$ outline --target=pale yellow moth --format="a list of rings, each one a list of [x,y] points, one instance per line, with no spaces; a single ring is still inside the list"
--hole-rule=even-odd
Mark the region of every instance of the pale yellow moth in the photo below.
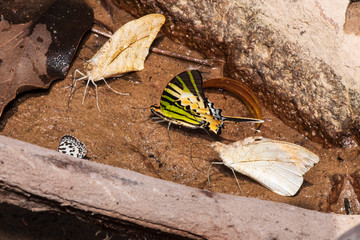
[[[144,69],[144,62],[149,52],[150,47],[165,21],[165,17],[160,14],[149,14],[138,19],[128,22],[116,31],[113,35],[98,51],[90,60],[85,63],[86,74],[83,73],[76,69],[74,73],[73,82],[73,89],[75,88],[76,82],[87,79],[87,82],[83,98],[83,104],[84,102],[88,86],[90,82],[95,86],[96,94],[96,101],[98,110],[100,111],[98,103],[97,85],[94,83],[97,81],[103,80],[110,89],[116,93],[121,94],[110,87],[104,79],[112,77],[118,77],[125,73],[133,71],[139,71]],[[78,72],[82,76],[79,78],[75,78]]]
[[[232,169],[253,179],[274,192],[284,196],[292,196],[296,194],[300,188],[303,182],[303,175],[319,161],[319,157],[310,151],[298,145],[283,141],[279,141],[263,138],[258,139],[251,137],[232,143],[228,145],[218,142],[211,144],[216,151],[221,159],[223,164]]]

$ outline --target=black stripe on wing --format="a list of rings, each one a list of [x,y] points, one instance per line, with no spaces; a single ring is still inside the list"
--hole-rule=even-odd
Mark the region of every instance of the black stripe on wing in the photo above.
[[[177,86],[184,91],[183,83],[189,91],[195,96],[201,97],[200,101],[202,100],[206,102],[207,100],[203,92],[202,83],[203,83],[202,78],[200,71],[196,70],[191,70],[189,71],[185,71],[181,73],[172,79],[170,82],[171,83]]]

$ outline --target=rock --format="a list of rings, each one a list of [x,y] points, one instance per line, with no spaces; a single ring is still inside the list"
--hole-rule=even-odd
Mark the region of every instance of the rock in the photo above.
[[[287,124],[293,126],[314,140],[348,147],[357,145],[360,138],[360,83],[358,79],[360,75],[360,41],[358,21],[358,4],[353,2],[349,7],[347,1],[275,1],[225,0],[221,1],[203,0],[197,1],[155,0],[113,0],[117,5],[138,17],[148,13],[163,13],[167,18],[164,31],[172,38],[200,51],[207,57],[225,58],[228,75],[247,84],[268,107]]]

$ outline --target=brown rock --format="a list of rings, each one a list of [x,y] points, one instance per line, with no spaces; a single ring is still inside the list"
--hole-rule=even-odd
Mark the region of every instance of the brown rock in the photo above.
[[[199,1],[153,0],[114,0],[118,5],[137,17],[149,13],[161,13],[166,16],[165,31],[170,37],[202,52],[207,57],[225,58],[228,75],[244,82],[251,87],[267,106],[285,122],[297,128],[313,139],[317,139],[327,143],[341,144],[343,146],[355,146],[360,138],[360,83],[358,79],[360,75],[360,52],[356,50],[360,45],[360,37],[344,32],[342,27],[345,23],[345,14],[348,3],[332,0],[325,3],[293,1],[289,2],[270,1],[262,2],[227,0],[221,1],[203,0]]]
[[[358,36],[360,36],[360,2],[353,2],[349,4],[349,5],[346,12],[346,20],[344,26],[344,32],[348,34],[352,34],[352,33]]]

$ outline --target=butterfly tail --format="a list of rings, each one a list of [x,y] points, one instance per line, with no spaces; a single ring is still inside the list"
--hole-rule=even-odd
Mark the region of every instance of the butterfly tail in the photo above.
[[[243,122],[241,123],[263,123],[264,121],[260,119],[251,118],[243,117],[225,117],[223,115],[221,120],[224,121]]]

